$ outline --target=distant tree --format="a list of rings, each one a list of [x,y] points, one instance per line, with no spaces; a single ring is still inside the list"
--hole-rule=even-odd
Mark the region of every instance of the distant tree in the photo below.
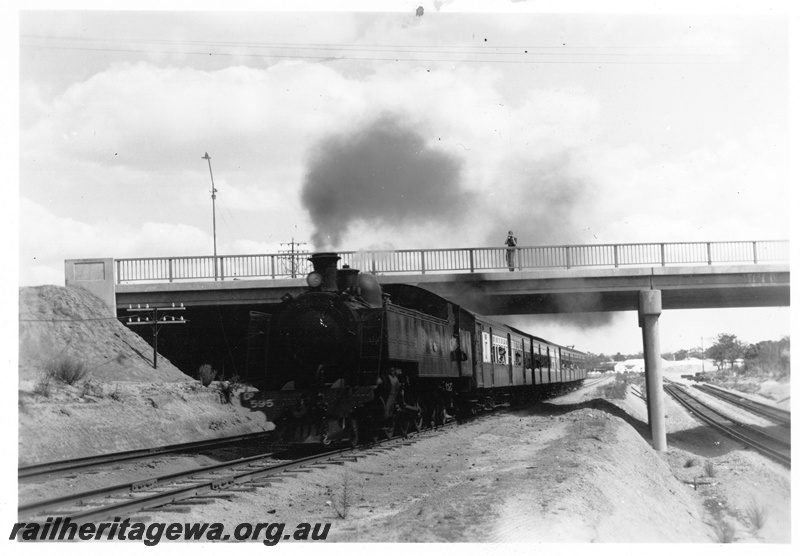
[[[747,346],[744,354],[745,364],[748,371],[758,373],[766,373],[780,378],[789,375],[790,371],[790,341],[789,337],[784,337],[779,341],[762,341],[752,345]]]
[[[722,369],[725,361],[729,361],[732,365],[735,360],[743,357],[747,346],[733,334],[719,334],[714,344],[706,350],[706,357],[711,358],[714,362],[718,369]]]
[[[685,360],[689,358],[689,351],[685,349],[681,349],[676,351],[673,355],[675,360],[680,361]]]
[[[590,352],[587,355],[586,364],[586,368],[590,370],[599,367],[601,363],[608,362],[609,358],[603,354],[596,355]]]
[[[699,347],[694,347],[696,348],[689,349],[688,352],[688,356],[694,358],[699,359],[703,359],[704,355],[703,350]]]

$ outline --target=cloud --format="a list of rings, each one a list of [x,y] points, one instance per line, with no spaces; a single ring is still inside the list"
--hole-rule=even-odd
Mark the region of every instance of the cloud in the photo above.
[[[22,197],[20,201],[20,222],[46,222],[47,226],[30,226],[20,236],[20,281],[21,285],[63,284],[64,259],[141,257],[143,253],[153,257],[211,254],[212,249],[211,235],[188,225],[156,222],[144,222],[137,228],[112,220],[89,224],[57,216],[43,206]]]

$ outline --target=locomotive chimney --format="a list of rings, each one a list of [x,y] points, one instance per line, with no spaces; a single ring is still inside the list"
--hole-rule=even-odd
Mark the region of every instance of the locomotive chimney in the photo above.
[[[319,287],[323,291],[337,291],[337,270],[336,266],[340,258],[336,253],[314,253],[309,260],[313,263],[314,271],[321,275],[322,281]]]

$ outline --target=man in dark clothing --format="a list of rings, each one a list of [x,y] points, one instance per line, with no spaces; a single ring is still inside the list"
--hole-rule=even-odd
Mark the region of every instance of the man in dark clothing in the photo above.
[[[513,231],[509,231],[508,236],[505,242],[505,245],[508,246],[506,257],[507,257],[507,263],[510,271],[514,271],[516,266],[515,261],[517,241],[517,238],[513,235]]]

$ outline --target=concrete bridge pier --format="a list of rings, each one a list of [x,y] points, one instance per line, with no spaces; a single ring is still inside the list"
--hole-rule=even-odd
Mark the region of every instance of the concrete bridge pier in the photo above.
[[[664,396],[661,363],[659,327],[658,321],[662,307],[660,290],[644,290],[639,292],[639,324],[642,329],[643,339],[645,367],[645,381],[649,423],[653,447],[657,451],[667,451],[664,405],[662,400]]]

